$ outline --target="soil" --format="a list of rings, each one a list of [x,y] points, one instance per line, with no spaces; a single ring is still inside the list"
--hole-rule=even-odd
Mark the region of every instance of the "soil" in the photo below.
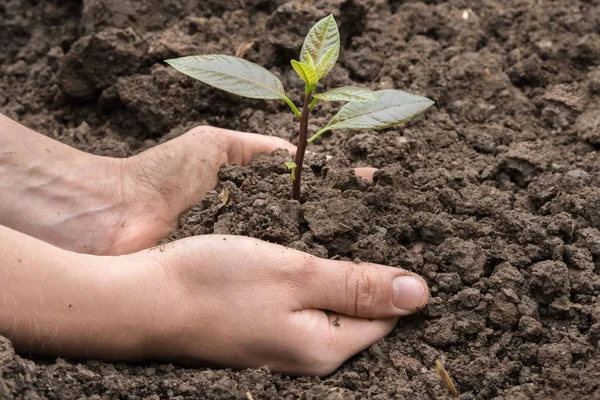
[[[600,399],[600,1],[468,0],[445,1],[361,0],[298,1],[268,0],[198,1],[186,0],[5,0],[0,5],[0,111],[30,127],[79,148],[99,154],[123,157],[170,139],[194,125],[207,124],[289,138],[297,128],[284,103],[240,99],[193,81],[165,66],[160,60],[193,54],[233,53],[244,45],[245,57],[271,69],[288,88],[302,87],[287,61],[298,53],[304,34],[317,19],[333,11],[340,24],[344,44],[339,64],[324,82],[324,88],[356,83],[373,89],[396,88],[434,98],[436,106],[406,125],[381,132],[331,132],[309,148],[319,154],[308,160],[301,204],[288,200],[290,187],[285,154],[259,155],[249,167],[225,166],[220,171],[220,186],[181,218],[181,227],[169,240],[197,234],[222,233],[253,236],[329,258],[368,261],[406,268],[426,277],[433,295],[427,309],[401,321],[391,335],[352,359],[328,378],[289,378],[263,369],[239,371],[185,368],[160,364],[137,365],[38,359],[15,354],[9,341],[0,337],[0,398],[34,399],[193,399],[246,399],[249,392],[256,399],[446,399],[450,395],[435,372],[435,359],[442,359],[462,399]],[[315,130],[332,116],[338,105],[319,106],[309,128]],[[369,165],[380,168],[372,184],[354,177],[352,167]],[[219,194],[224,187],[230,191],[229,202],[223,207]],[[287,90],[291,98],[300,99],[301,89]]]

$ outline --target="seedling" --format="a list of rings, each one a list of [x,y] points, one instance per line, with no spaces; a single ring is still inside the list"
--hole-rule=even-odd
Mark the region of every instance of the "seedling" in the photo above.
[[[291,60],[291,66],[305,83],[305,92],[302,112],[286,95],[281,81],[266,69],[244,59],[227,55],[212,55],[190,56],[165,61],[181,72],[207,84],[228,92],[248,98],[284,101],[299,120],[299,138],[295,160],[286,162],[286,166],[290,169],[292,178],[292,199],[299,200],[300,196],[302,167],[307,145],[327,131],[339,129],[384,129],[403,123],[430,107],[434,102],[427,98],[410,94],[399,90],[384,90],[374,91],[364,88],[349,86],[337,88],[321,93],[316,92],[317,83],[332,70],[338,59],[340,51],[340,36],[332,13],[315,24],[308,33],[301,50],[299,60]],[[347,102],[324,128],[308,137],[308,128],[309,114],[320,101]]]

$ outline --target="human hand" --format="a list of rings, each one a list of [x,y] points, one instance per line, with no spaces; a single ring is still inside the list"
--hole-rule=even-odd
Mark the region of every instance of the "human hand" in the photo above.
[[[218,184],[218,172],[221,165],[234,163],[240,165],[247,165],[255,154],[262,152],[271,152],[278,149],[284,149],[294,154],[296,148],[290,143],[280,138],[228,130],[207,126],[195,128],[176,138],[122,161],[121,172],[121,179],[124,183],[120,197],[124,200],[122,216],[111,232],[111,241],[108,254],[126,254],[151,247],[177,228],[179,217],[201,199]]]
[[[294,153],[296,147],[282,139],[209,127],[197,127],[179,137],[130,158],[122,159],[96,156],[79,151],[35,132],[5,117],[0,114],[0,133],[5,151],[0,154],[0,224],[35,237],[62,248],[81,253],[101,255],[114,255],[130,253],[153,246],[176,228],[180,215],[198,201],[218,183],[218,170],[222,163],[247,164],[254,154],[282,148]],[[374,168],[358,168],[357,175],[368,179],[372,177]]]
[[[408,315],[424,307],[428,299],[428,288],[423,279],[402,269],[367,263],[342,262],[322,259],[297,251],[246,237],[208,235],[180,240],[158,250],[152,249],[126,257],[131,264],[145,265],[145,270],[154,277],[153,292],[156,296],[155,300],[147,299],[153,311],[145,319],[154,321],[147,335],[151,340],[149,357],[237,368],[268,366],[272,371],[298,375],[326,375],[334,371],[347,359],[378,341],[392,330],[399,317]]]
[[[124,254],[151,247],[177,228],[179,217],[202,198],[218,184],[218,172],[221,165],[234,163],[240,165],[247,165],[256,153],[284,149],[295,155],[296,147],[287,141],[280,138],[228,130],[206,126],[202,126],[193,129],[179,137],[150,149],[125,161],[124,174],[126,181],[125,192],[122,196],[126,199],[128,211],[124,218],[125,227],[120,227],[117,223],[110,254]],[[371,181],[376,168],[355,168],[356,175]]]
[[[101,257],[69,252],[0,225],[0,251],[4,256],[0,266],[0,290],[5,300],[5,307],[0,306],[0,334],[9,337],[18,351],[61,357],[130,361],[154,359],[238,368],[268,366],[272,371],[298,375],[328,375],[348,358],[366,348],[389,333],[399,317],[413,313],[425,305],[428,298],[428,288],[420,277],[401,269],[366,263],[345,262],[322,259],[297,251],[246,237],[210,235],[187,238],[159,247],[120,257]]]

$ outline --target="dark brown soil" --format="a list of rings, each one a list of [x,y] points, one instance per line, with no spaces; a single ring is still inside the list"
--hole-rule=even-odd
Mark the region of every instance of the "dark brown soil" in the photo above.
[[[302,87],[286,61],[298,52],[304,34],[317,19],[333,11],[340,22],[344,46],[338,66],[326,81],[326,86],[352,84],[401,89],[431,97],[438,105],[407,125],[380,133],[334,132],[310,148],[321,154],[308,160],[302,204],[289,201],[289,183],[283,154],[258,156],[250,167],[223,166],[220,187],[181,218],[181,228],[171,239],[214,232],[253,236],[330,258],[363,260],[404,267],[426,276],[433,293],[428,309],[399,323],[393,334],[351,360],[329,378],[289,378],[262,369],[241,371],[190,369],[169,365],[135,365],[31,359],[15,354],[8,340],[0,338],[0,398],[50,399],[143,399],[175,398],[245,399],[247,391],[256,399],[442,399],[450,397],[435,372],[435,359],[443,359],[463,399],[600,399],[600,2],[596,0],[545,1],[523,0],[469,0],[416,2],[397,0],[292,1],[274,0],[195,1],[187,0],[103,0],[65,1],[8,0],[0,3],[0,111],[32,128],[83,149],[112,156],[126,156],[177,135],[199,123],[289,138],[296,128],[284,104],[235,98],[189,79],[160,63],[164,58],[215,52],[233,54],[239,45],[254,41],[245,57],[271,68],[288,88]],[[350,167],[370,165],[380,168],[373,184],[354,178]],[[324,124],[337,108],[324,104],[311,122],[312,131]],[[223,208],[218,193],[224,187],[230,191],[230,203]],[[287,90],[292,98],[300,99],[301,90]],[[426,243],[420,253],[412,247],[421,242]]]

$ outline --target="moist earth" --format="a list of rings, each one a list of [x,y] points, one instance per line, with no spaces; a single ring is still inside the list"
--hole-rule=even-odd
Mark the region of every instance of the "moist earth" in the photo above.
[[[353,84],[378,89],[399,89],[431,97],[437,105],[406,125],[380,132],[332,132],[311,145],[301,203],[289,201],[290,183],[283,152],[257,156],[248,167],[223,166],[218,188],[181,217],[180,228],[167,241],[198,234],[222,233],[252,236],[328,258],[380,263],[405,268],[425,276],[432,290],[428,308],[399,322],[393,333],[346,363],[327,378],[291,377],[271,373],[265,368],[240,371],[186,368],[169,364],[131,364],[32,358],[15,352],[8,339],[0,337],[0,398],[48,399],[247,399],[322,399],[444,399],[450,396],[435,371],[435,360],[443,360],[463,399],[600,399],[600,3],[596,0],[549,1],[519,0],[473,0],[439,1],[365,0],[295,1],[271,0],[197,1],[185,0],[108,0],[60,1],[8,0],[0,3],[0,111],[40,132],[81,149],[115,157],[129,156],[176,136],[195,125],[206,124],[290,138],[297,128],[284,103],[239,99],[188,78],[161,63],[165,58],[208,53],[237,54],[267,67],[281,79],[291,98],[300,99],[302,85],[287,62],[299,52],[304,35],[315,21],[333,11],[340,25],[343,47],[338,65],[325,80],[323,88]],[[339,104],[321,104],[309,126],[312,131],[325,124]],[[352,167],[371,166],[379,168],[372,183],[354,177]],[[226,189],[230,194],[226,205],[220,195]]]

